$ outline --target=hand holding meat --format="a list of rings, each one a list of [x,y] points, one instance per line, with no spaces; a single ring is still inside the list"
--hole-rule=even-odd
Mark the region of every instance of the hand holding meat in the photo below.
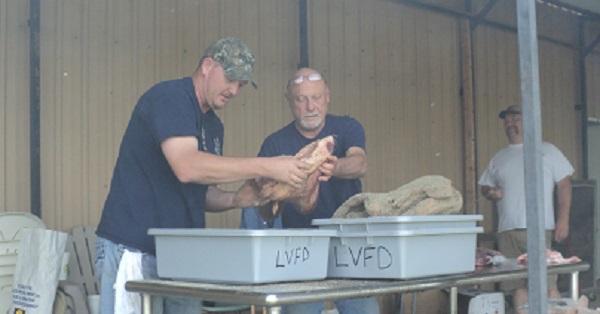
[[[233,207],[239,208],[248,207],[254,207],[261,206],[269,202],[269,199],[261,194],[258,186],[254,180],[247,180],[237,191],[234,196],[233,203]]]
[[[333,175],[337,165],[338,158],[333,155],[331,155],[327,157],[327,159],[321,165],[318,170],[320,173],[320,177],[319,175],[318,180],[324,182],[330,180]]]
[[[303,160],[297,156],[280,156],[278,157],[274,157],[271,166],[272,177],[277,181],[295,188],[301,188],[306,180],[310,172],[310,164]],[[271,180],[269,179],[260,179],[263,180]]]
[[[295,203],[303,213],[310,212],[314,207],[318,194],[318,185],[319,179],[323,174],[320,169],[326,171],[325,175],[330,177],[333,172],[335,159],[330,158],[334,145],[334,139],[332,135],[316,141],[312,142],[301,149],[295,156],[306,165],[305,171],[306,177],[297,185],[291,185],[286,182],[273,180],[266,178],[257,179],[255,183],[259,186],[261,197],[270,199],[272,202],[264,206],[270,209],[273,216],[277,215],[279,210],[279,206],[278,202],[285,200]],[[262,213],[267,213],[263,208]],[[330,163],[325,166],[324,163]]]

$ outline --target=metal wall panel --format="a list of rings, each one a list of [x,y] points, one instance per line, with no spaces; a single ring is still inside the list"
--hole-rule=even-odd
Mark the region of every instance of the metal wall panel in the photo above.
[[[508,143],[504,131],[502,121],[498,117],[499,111],[509,105],[520,103],[517,39],[516,34],[481,26],[474,33],[475,60],[474,64],[476,99],[478,167],[478,176],[486,168],[492,156]],[[558,45],[542,41],[539,46],[540,56],[540,78],[543,139],[556,145],[572,163],[576,170],[575,177],[581,172],[581,146],[578,140],[579,124],[579,112],[575,110],[577,96],[576,83],[575,51]],[[485,216],[486,231],[492,231],[494,227],[490,202],[481,196],[479,203],[480,210]]]
[[[253,1],[231,0],[84,0],[78,1],[42,0],[41,51],[41,110],[42,206],[44,220],[50,227],[67,230],[73,225],[97,223],[108,188],[121,137],[137,98],[155,82],[187,75],[192,72],[204,47],[219,36],[232,35],[241,37],[255,50],[258,60],[256,74],[260,89],[247,88],[220,114],[226,125],[225,154],[255,156],[263,137],[290,121],[291,117],[283,96],[285,82],[299,61],[298,32],[298,1],[259,0]],[[458,21],[454,18],[404,5],[397,1],[332,0],[328,1],[309,1],[309,55],[311,65],[324,73],[332,88],[332,113],[355,116],[366,127],[369,159],[369,173],[365,180],[366,191],[387,191],[424,174],[441,174],[451,178],[459,189],[463,183],[460,99],[460,66],[458,42]],[[3,209],[29,209],[29,134],[27,1],[0,0],[0,42],[8,44],[0,46],[0,90],[2,117],[0,121],[0,203]],[[483,168],[493,153],[506,143],[497,114],[499,108],[518,101],[519,95],[515,34],[479,26],[475,34],[475,79],[479,169]],[[540,45],[545,138],[560,147],[580,170],[577,114],[572,110],[576,97],[574,52],[563,46],[546,42]],[[572,41],[573,23],[568,15],[542,8],[541,31],[559,40]],[[596,91],[599,59],[593,52],[588,58],[588,102],[591,117],[598,114]],[[514,19],[514,3],[499,0],[490,14],[491,19],[510,24]],[[237,226],[240,212],[233,211],[226,214],[209,214],[210,226]],[[474,8],[480,8],[483,2],[474,1]]]
[[[222,36],[238,36],[248,43],[257,55],[256,77],[261,87],[257,90],[248,87],[220,114],[226,126],[225,155],[255,156],[263,137],[288,121],[287,109],[283,104],[283,91],[286,78],[295,69],[298,51],[297,38],[297,1],[264,0],[256,1],[161,0],[149,1],[88,0],[76,1],[50,0],[42,2],[42,190],[43,218],[50,227],[67,230],[76,224],[97,224],[108,189],[121,138],[133,107],[139,96],[158,81],[190,75],[197,65],[204,48],[211,42]],[[209,215],[209,226],[236,226],[239,221],[239,210],[219,215]]]
[[[588,116],[593,118],[600,119],[600,53],[593,52],[586,59],[586,69],[587,91],[587,96]]]
[[[538,35],[546,37],[575,46],[577,36],[576,33],[576,16],[569,12],[551,6],[547,4],[543,4],[538,2],[536,6],[537,14]],[[516,1],[497,1],[486,17],[486,20],[499,23],[516,29],[517,25],[516,12]],[[481,8],[485,6],[489,1],[487,0],[474,0],[473,4],[474,12],[480,12]]]
[[[439,174],[450,178],[458,188],[462,188],[462,170],[461,129],[459,83],[458,25],[456,19],[388,1],[335,0],[331,1],[311,1],[309,8],[309,37],[310,65],[324,73],[328,80],[332,94],[330,109],[333,113],[350,115],[358,119],[366,129],[369,170],[364,182],[366,191],[389,191],[418,177],[429,174]]]
[[[16,210],[21,211],[29,211],[30,205],[29,122],[29,52],[28,48],[29,30],[27,25],[28,9],[28,1],[0,0],[0,211]]]

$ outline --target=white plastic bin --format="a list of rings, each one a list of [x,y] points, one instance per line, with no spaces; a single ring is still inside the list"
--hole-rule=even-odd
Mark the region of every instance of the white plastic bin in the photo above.
[[[330,238],[335,235],[336,231],[310,229],[260,230],[218,229],[150,229],[148,233],[155,236],[158,276],[163,277],[184,280],[232,283],[260,283],[301,280],[314,280],[326,278],[327,273],[328,250]]]
[[[405,279],[437,275],[470,272],[474,270],[476,243],[476,234],[484,231],[482,227],[468,227],[466,228],[437,228],[416,230],[376,231],[365,233],[340,233],[339,238],[333,238],[331,242],[328,272],[328,277],[347,278],[382,278]]]
[[[359,232],[382,231],[391,230],[389,231],[410,230],[430,230],[436,228],[462,228],[475,227],[478,221],[484,220],[482,215],[431,215],[427,216],[376,216],[365,218],[346,218],[316,219],[312,220],[312,225],[318,226],[319,229],[332,230],[336,230],[342,232]]]

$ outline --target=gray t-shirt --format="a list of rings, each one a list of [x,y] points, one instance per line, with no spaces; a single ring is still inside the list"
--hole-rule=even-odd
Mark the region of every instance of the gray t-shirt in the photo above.
[[[524,178],[523,144],[511,144],[496,153],[483,173],[479,181],[479,185],[497,188],[502,188],[503,198],[497,202],[499,222],[498,232],[515,229],[526,228],[526,212]],[[545,214],[545,230],[551,230],[555,228],[554,215],[553,192],[556,183],[568,176],[572,175],[574,170],[571,164],[558,148],[551,144],[544,142],[542,146],[543,174],[543,195]]]

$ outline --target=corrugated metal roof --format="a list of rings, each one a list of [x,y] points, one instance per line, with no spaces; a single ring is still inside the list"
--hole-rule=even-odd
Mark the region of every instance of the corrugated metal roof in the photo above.
[[[600,14],[600,0],[560,0],[560,2],[580,8],[589,11]]]

